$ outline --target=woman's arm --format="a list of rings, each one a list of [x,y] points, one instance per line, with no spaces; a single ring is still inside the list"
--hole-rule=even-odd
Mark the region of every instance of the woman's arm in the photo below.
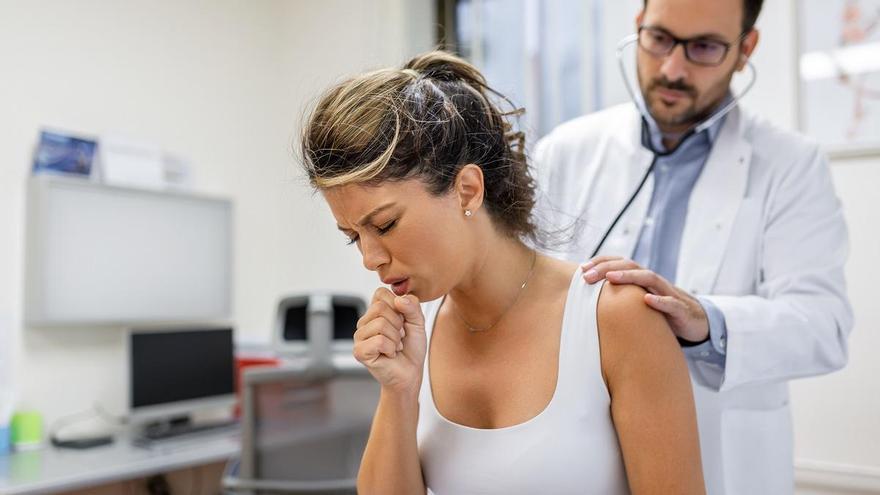
[[[416,436],[419,408],[418,399],[427,346],[423,315],[417,299],[411,295],[396,298],[387,288],[380,288],[375,292],[371,306],[358,322],[358,328],[354,335],[354,357],[365,365],[381,386],[379,401],[358,475],[357,486],[359,494],[404,495],[422,494],[426,491],[422,475]]]
[[[664,317],[644,303],[645,291],[636,286],[605,283],[597,305],[602,368],[611,398],[611,412],[622,451],[630,489],[634,495],[653,494],[705,494],[695,408],[688,370],[683,354]]]
[[[425,494],[425,487],[421,471],[416,439],[416,432],[418,416],[418,399],[410,394],[399,393],[383,389],[373,421],[369,438],[360,468],[357,485],[359,494]]]

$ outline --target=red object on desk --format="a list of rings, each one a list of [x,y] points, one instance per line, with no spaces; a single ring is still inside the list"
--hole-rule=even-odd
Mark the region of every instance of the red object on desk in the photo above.
[[[281,363],[280,358],[262,357],[236,356],[235,361],[235,391],[237,399],[234,410],[234,417],[238,419],[241,415],[241,409],[242,395],[241,390],[243,379],[243,375],[244,369],[251,367],[278,367]]]

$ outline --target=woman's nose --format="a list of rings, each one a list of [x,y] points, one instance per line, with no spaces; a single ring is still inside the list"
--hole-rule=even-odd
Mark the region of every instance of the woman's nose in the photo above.
[[[369,238],[372,236],[362,236],[360,245],[363,264],[365,268],[371,271],[376,271],[384,264],[388,263],[390,257],[389,256],[387,251],[378,240]]]

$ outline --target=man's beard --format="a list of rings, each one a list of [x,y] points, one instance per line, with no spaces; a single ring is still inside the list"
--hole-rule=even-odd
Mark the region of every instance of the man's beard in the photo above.
[[[668,117],[659,118],[663,114],[653,107],[662,106],[662,102],[647,98],[648,109],[656,122],[661,126],[678,127],[695,125],[709,117],[715,110],[718,104],[723,98],[724,92],[716,99],[701,108],[696,107],[699,97],[699,93],[697,89],[681,80],[669,81],[663,75],[652,80],[644,94],[650,96],[657,87],[685,92],[690,98],[690,103],[688,107]],[[723,84],[729,85],[732,72]]]

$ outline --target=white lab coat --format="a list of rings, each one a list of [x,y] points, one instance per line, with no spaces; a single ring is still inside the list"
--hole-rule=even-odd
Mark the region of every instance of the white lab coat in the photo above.
[[[793,492],[793,444],[787,380],[833,372],[847,362],[847,337],[854,323],[846,295],[843,269],[848,252],[847,230],[826,161],[815,145],[735,108],[727,117],[691,196],[681,242],[676,285],[713,302],[724,314],[728,332],[725,368],[688,356],[697,409],[704,473],[710,495],[779,495]],[[653,155],[641,145],[641,120],[633,104],[625,104],[562,124],[536,145],[534,156],[539,193],[536,217],[545,230],[556,231],[558,245],[549,252],[573,261],[586,261],[650,165]],[[600,253],[631,257],[653,192],[653,177],[647,183],[609,237]]]

